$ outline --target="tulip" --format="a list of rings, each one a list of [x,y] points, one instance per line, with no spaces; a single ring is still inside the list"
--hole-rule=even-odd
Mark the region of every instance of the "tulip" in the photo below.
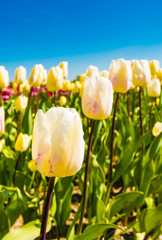
[[[102,71],[98,74],[101,76],[109,79],[109,71],[105,70]]]
[[[100,77],[101,76],[96,76],[94,77],[88,78],[88,77],[85,79],[83,88],[82,93],[82,108],[83,112],[88,118],[93,119],[100,120],[105,119],[111,114],[113,99],[113,90],[111,82],[106,78]]]
[[[72,90],[71,89],[71,84],[70,80],[65,80],[67,81],[63,81],[63,90],[68,91]]]
[[[31,169],[29,170],[33,172],[37,170],[37,168],[34,161],[32,160],[28,162],[28,168]]]
[[[132,60],[131,62],[133,81],[134,86],[144,87],[148,84],[151,79],[151,73],[148,61],[146,60]]]
[[[84,151],[84,143],[82,125],[81,120],[79,115],[75,109],[68,109],[61,107],[53,107],[44,114],[42,110],[38,110],[35,118],[33,134],[32,153],[32,158],[37,166],[37,170],[44,176],[53,177],[55,176],[60,177],[64,177],[73,175],[79,171],[81,167],[83,161]]]
[[[87,68],[86,76],[90,77],[94,76],[98,76],[99,74],[99,72],[98,67],[91,65]]]
[[[0,89],[5,88],[9,85],[9,76],[8,72],[5,68],[4,66],[0,66]]]
[[[161,87],[162,85],[162,68],[160,68],[157,74],[157,76],[160,81]]]
[[[150,70],[151,70],[151,74],[153,77],[157,74],[159,70],[160,64],[158,60],[153,60],[149,62]]]
[[[28,98],[25,96],[19,95],[16,100],[15,103],[15,109],[18,111],[22,111],[26,109],[28,102]]]
[[[61,62],[59,65],[59,66],[63,71],[63,77],[64,79],[68,77],[68,62],[64,61],[65,62]]]
[[[85,78],[86,78],[86,74],[81,74],[79,77],[79,79],[80,83],[84,82]]]
[[[152,132],[153,136],[157,137],[162,131],[162,122],[156,122],[152,130]]]
[[[159,79],[155,78],[151,80],[147,86],[147,90],[149,98],[150,97],[158,97],[160,96],[161,88]]]
[[[1,140],[0,141],[0,152],[2,152],[3,147],[5,143],[5,140],[3,139]]]
[[[24,66],[20,66],[16,69],[15,74],[15,83],[20,84],[24,83],[26,80],[26,68],[22,67]]]
[[[81,85],[79,81],[75,81],[75,82],[72,89],[73,94],[78,93],[80,91],[81,87]]]
[[[56,66],[58,67],[52,67],[49,72],[49,74],[47,80],[47,88],[49,92],[52,92],[61,90],[63,86],[63,71],[60,67]]]
[[[28,82],[31,87],[36,87],[36,88],[40,86],[43,80],[44,76],[44,67],[40,64],[36,64],[32,70],[32,72],[29,78]]]
[[[60,96],[60,105],[62,106],[66,105],[67,101],[67,98],[64,96]]]
[[[47,83],[47,70],[45,68],[43,71],[43,78],[41,84],[41,86],[45,86]]]
[[[160,98],[156,98],[156,106],[159,106],[160,102]]]
[[[1,106],[0,109],[0,138],[4,132],[5,128],[5,112],[3,106]]]
[[[31,136],[30,136],[26,134],[20,133],[17,138],[15,145],[15,149],[18,151],[23,152],[27,150],[29,146],[31,140]]]
[[[110,65],[109,74],[109,78],[112,83],[113,87],[113,90],[116,92],[123,93],[127,92],[130,88],[132,84],[132,74],[131,65],[130,61],[127,61],[123,59],[119,59],[117,60],[112,60],[111,64]]]

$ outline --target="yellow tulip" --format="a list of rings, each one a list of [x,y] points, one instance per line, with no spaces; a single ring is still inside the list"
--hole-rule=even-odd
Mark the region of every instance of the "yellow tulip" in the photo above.
[[[158,60],[153,60],[149,62],[150,69],[151,71],[151,75],[155,76],[158,72],[159,70],[160,64]]]
[[[148,61],[146,60],[132,60],[131,63],[132,70],[132,74],[133,78],[132,79],[134,86],[144,87],[150,82],[151,78],[151,73]]]
[[[3,139],[1,140],[0,141],[0,152],[2,152],[3,147],[5,143],[5,140]]]
[[[45,86],[47,83],[47,70],[45,68],[43,71],[43,78],[41,84],[41,86]]]
[[[36,87],[36,88],[40,86],[43,80],[44,76],[44,67],[40,64],[36,64],[32,70],[32,72],[29,78],[28,82],[31,87]]]
[[[61,62],[59,65],[59,66],[63,71],[63,77],[64,79],[68,77],[68,62],[64,61],[65,62]]]
[[[20,66],[16,69],[15,74],[15,83],[20,84],[24,83],[26,80],[26,68],[22,67],[24,66]]]
[[[60,105],[62,106],[66,105],[67,101],[67,98],[64,96],[60,96]]]
[[[5,88],[9,85],[9,76],[8,72],[5,68],[4,66],[0,66],[0,89]]]
[[[65,80],[67,81],[63,81],[63,90],[68,91],[72,90],[71,89],[71,84],[70,80]]]
[[[16,100],[15,103],[15,109],[18,111],[22,111],[26,109],[28,102],[28,98],[25,96],[19,95]]]
[[[90,77],[94,76],[98,76],[99,74],[99,72],[98,67],[91,65],[87,68],[86,76]]]
[[[28,166],[29,170],[33,172],[37,170],[37,168],[34,161],[32,160],[28,162]]]
[[[152,130],[152,134],[156,137],[162,132],[162,123],[160,122],[156,122]]]
[[[49,74],[47,80],[47,87],[48,91],[52,92],[61,90],[63,87],[63,71],[60,67],[56,66],[58,67],[52,67],[49,72]]]
[[[160,102],[160,98],[156,98],[156,105],[159,106]]]
[[[113,99],[113,88],[111,82],[106,78],[105,78],[98,76],[97,76],[89,78],[87,77],[84,82],[83,90],[82,95],[82,108],[83,112],[88,118],[93,119],[99,120],[106,119],[111,114]]]
[[[31,140],[31,136],[30,136],[26,134],[20,133],[17,138],[15,145],[15,149],[18,151],[23,152],[27,150],[29,146]]]
[[[157,74],[157,76],[160,81],[161,87],[162,85],[162,68],[160,68]]]
[[[4,132],[5,128],[5,112],[3,106],[1,106],[0,109],[0,138]]]
[[[132,85],[132,72],[131,65],[130,61],[127,61],[123,59],[118,59],[116,60],[112,60],[111,64],[110,65],[109,74],[109,78],[113,86],[113,90],[116,92],[124,93],[128,91]]]
[[[72,91],[74,94],[79,92],[81,88],[81,85],[79,81],[75,81],[74,86],[72,90]]]
[[[86,74],[81,74],[79,77],[79,79],[80,83],[84,82],[85,78],[86,78]]]
[[[153,79],[148,83],[147,88],[148,96],[151,97],[156,97],[160,96],[161,91],[161,87],[159,79],[155,78]]]
[[[80,117],[76,110],[67,108],[59,107],[53,107],[44,114],[42,110],[38,110],[34,123],[33,137],[32,144],[32,157],[38,170],[42,175],[50,177],[54,176],[59,177],[64,177],[73,175],[79,171],[82,165],[84,153],[84,144],[82,125]]]

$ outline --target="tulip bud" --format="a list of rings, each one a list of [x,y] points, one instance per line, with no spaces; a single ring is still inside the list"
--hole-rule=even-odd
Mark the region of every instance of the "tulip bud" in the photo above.
[[[160,102],[160,98],[156,98],[156,105],[159,106]]]
[[[71,89],[71,84],[70,80],[65,80],[67,81],[63,81],[63,90],[68,91],[72,90]]]
[[[5,128],[5,112],[3,106],[1,106],[0,109],[0,138],[4,132]]]
[[[99,72],[98,67],[91,65],[87,68],[86,76],[90,77],[94,76],[98,76],[99,74]]]
[[[35,162],[37,169],[42,175],[50,177],[54,176],[59,177],[64,177],[73,175],[79,171],[82,165],[84,153],[84,144],[82,125],[80,117],[76,110],[67,108],[59,107],[54,107],[50,109],[44,114],[41,109],[37,112],[34,124],[33,136],[32,151],[32,158]]]
[[[44,67],[40,64],[36,64],[33,69],[28,81],[29,85],[32,87],[36,87],[36,88],[40,86],[43,80],[44,76]]]
[[[151,71],[151,75],[155,76],[155,74],[157,74],[159,70],[160,64],[158,60],[153,60],[149,62],[150,69]]]
[[[68,62],[64,61],[65,62],[61,62],[59,65],[59,66],[63,71],[63,77],[64,79],[68,77]]]
[[[18,151],[23,152],[27,150],[29,146],[31,140],[31,136],[28,136],[30,135],[20,133],[17,138],[15,145],[15,149]]]
[[[83,90],[82,95],[82,108],[83,112],[88,118],[93,119],[99,120],[106,119],[111,114],[113,99],[113,90],[111,82],[106,78],[105,78],[97,76],[89,78],[87,77],[84,82]]]
[[[101,76],[109,79],[109,71],[105,70],[102,71],[98,74]]]
[[[0,141],[0,152],[2,152],[3,147],[5,143],[5,140],[3,139],[1,140]]]
[[[19,95],[16,100],[15,103],[15,109],[18,111],[22,111],[26,109],[28,102],[28,98],[25,96]]]
[[[134,86],[144,87],[148,84],[151,79],[151,74],[149,64],[147,60],[132,60],[131,62],[133,81]]]
[[[15,72],[15,83],[20,84],[24,83],[26,80],[26,68],[25,68],[22,66],[21,66],[17,68]]]
[[[34,161],[32,160],[28,162],[28,168],[31,169],[29,170],[33,172],[37,170],[37,168]]]
[[[4,66],[0,66],[0,89],[5,88],[9,85],[9,76],[8,72],[5,68]]]
[[[113,90],[116,92],[119,92],[123,93],[127,92],[130,88],[132,84],[132,74],[131,65],[130,61],[127,61],[123,59],[119,59],[117,60],[112,60],[111,64],[110,65],[109,74],[109,78],[113,86]]]
[[[156,97],[160,96],[161,88],[159,79],[155,78],[153,79],[148,83],[147,88],[148,96],[151,97]]]
[[[156,122],[152,130],[152,134],[156,137],[162,132],[162,123],[160,122]]]
[[[67,99],[65,96],[61,96],[60,99],[60,105],[62,106],[66,105]]]
[[[63,86],[63,71],[60,67],[56,66],[58,67],[52,67],[49,72],[49,74],[47,80],[47,88],[49,92],[52,92],[61,90]]]

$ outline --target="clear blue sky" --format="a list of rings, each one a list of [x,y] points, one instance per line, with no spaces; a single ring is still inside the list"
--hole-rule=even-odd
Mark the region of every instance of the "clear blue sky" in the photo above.
[[[12,1],[6,0],[1,2],[0,26],[0,65],[4,65],[9,72],[9,75],[13,78],[15,68],[21,65],[27,67],[29,75],[34,64],[41,63],[49,70],[50,67],[57,65],[60,61],[69,60],[69,72],[70,78],[74,78],[78,74],[85,72],[88,65],[94,64],[102,68],[109,68],[109,64],[112,58],[124,57],[125,58],[140,58],[157,59],[162,60],[162,0],[140,0],[125,0],[121,1],[117,0],[92,0],[75,0],[63,1],[34,0],[22,1],[18,0]]]

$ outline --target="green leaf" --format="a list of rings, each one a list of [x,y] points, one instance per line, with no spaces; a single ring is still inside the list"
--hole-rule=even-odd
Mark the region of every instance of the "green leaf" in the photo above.
[[[39,236],[40,234],[40,230],[41,224],[39,220],[38,219],[33,221],[32,221],[26,224],[22,227],[17,229],[14,231],[10,232],[6,235],[4,236],[2,240],[14,240],[12,239],[21,240],[23,239],[28,240],[32,240]],[[51,222],[52,221],[48,220],[46,232],[48,232],[51,228]]]
[[[5,148],[3,148],[3,153],[6,158],[11,159],[15,159],[16,154],[15,154],[14,150],[13,152],[9,146],[5,146]]]
[[[122,231],[124,231],[124,230],[117,226],[117,225],[105,223],[100,223],[93,225],[86,227],[86,228],[83,233],[83,234],[76,237],[75,240],[92,240],[98,237],[105,231],[108,229],[112,228],[119,229]]]
[[[113,185],[126,170],[128,167],[133,157],[142,143],[149,135],[149,133],[144,136],[140,137],[138,141],[132,143],[130,147],[129,148],[129,152],[127,147],[125,150],[125,155],[124,153],[122,159],[120,159],[120,161],[112,178],[111,186],[112,185]]]
[[[2,209],[0,212],[0,222],[1,220],[0,229],[0,239],[2,239],[2,238],[9,230],[9,226],[8,217],[5,211]]]
[[[162,181],[162,174],[157,174],[159,175],[155,175],[154,177],[151,181],[149,192],[150,194],[153,193],[158,193],[162,192],[162,184],[160,184]]]
[[[134,226],[135,230],[138,232],[144,232],[148,233],[157,227],[161,224],[162,224],[162,204],[159,205],[159,206],[152,209],[144,209],[142,212],[140,218],[139,216],[139,220]]]
[[[145,157],[146,158],[144,158],[142,163],[143,167],[144,168],[149,161],[151,161],[159,150],[162,144],[162,133],[154,139],[149,148],[147,151],[147,153]]]
[[[143,198],[143,192],[135,191],[131,191],[133,192],[129,192],[123,193],[113,198],[111,202],[109,202],[107,209],[108,217],[109,221],[116,213],[119,213],[122,209],[124,213],[128,213],[136,207],[137,207],[141,199],[142,196]]]

